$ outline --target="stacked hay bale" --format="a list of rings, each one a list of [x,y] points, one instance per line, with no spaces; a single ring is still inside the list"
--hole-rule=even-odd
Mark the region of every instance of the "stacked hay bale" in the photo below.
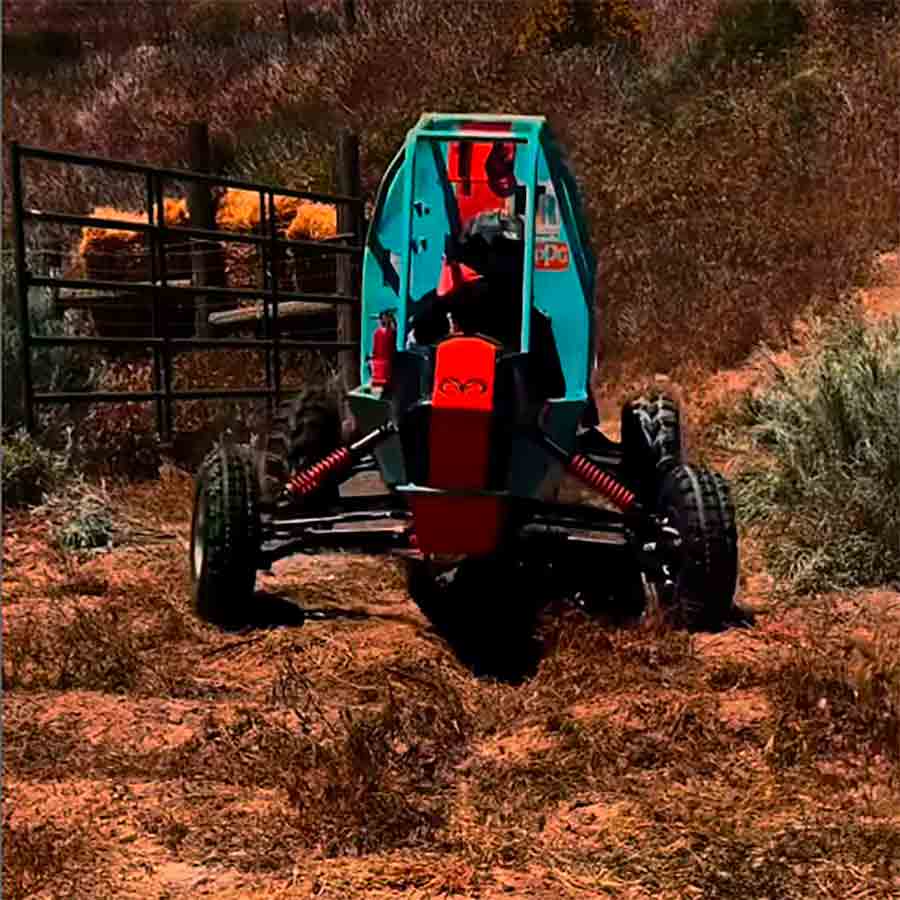
[[[297,289],[309,293],[334,293],[336,289],[337,255],[333,253],[318,253],[313,249],[295,248],[294,254]],[[286,236],[288,240],[328,240],[337,234],[337,215],[335,206],[319,203],[305,203],[299,207],[293,220],[287,229]]]
[[[148,281],[151,277],[151,263],[146,236],[138,232],[100,227],[84,227],[77,255],[79,273],[90,279],[110,281]],[[333,206],[289,197],[275,197],[276,233],[291,240],[324,240],[336,235],[336,211]],[[281,250],[272,267],[282,291],[333,292],[335,288],[335,261],[333,255]],[[268,232],[261,227],[259,194],[255,191],[226,189],[217,196],[216,226],[223,231],[248,234]],[[98,334],[121,333],[125,320],[134,336],[150,335],[150,298],[131,294],[125,302],[115,304],[96,302],[91,305]],[[262,287],[261,246],[225,241],[224,252],[227,284],[233,287]],[[190,246],[187,241],[166,241],[166,274],[169,281],[190,280],[192,272]],[[190,220],[186,200],[169,198],[164,201],[166,225],[170,227],[190,227]],[[97,206],[91,214],[96,217],[144,224],[148,219],[144,213]],[[179,332],[190,323],[174,323]]]
[[[139,232],[101,227],[89,226],[83,228],[78,253],[85,276],[93,280],[128,281],[141,281],[150,279],[150,261],[148,241],[145,235]],[[130,211],[124,211],[109,207],[97,207],[91,212],[91,216],[126,223],[147,224],[147,214]],[[186,200],[169,198],[165,200],[165,224],[170,227],[186,227],[189,221]],[[190,255],[176,248],[167,261],[170,267],[169,277],[177,278],[190,277]]]
[[[320,240],[334,235],[336,228],[336,214],[333,207],[290,197],[276,196],[274,201],[276,230],[279,237],[293,240],[304,239]],[[259,194],[253,191],[227,190],[220,197],[217,212],[217,224],[220,229],[240,233],[268,233],[268,222],[264,229],[261,224]],[[226,268],[230,285],[244,287],[259,286],[262,272],[260,248],[252,245],[233,243],[226,250]],[[292,255],[281,250],[273,268],[277,273],[281,290],[298,290],[295,268],[291,265]]]

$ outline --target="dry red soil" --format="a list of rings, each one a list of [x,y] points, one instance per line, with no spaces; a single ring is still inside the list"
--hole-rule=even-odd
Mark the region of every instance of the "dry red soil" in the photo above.
[[[3,591],[5,897],[431,898],[895,898],[900,896],[900,668],[900,594],[888,589],[794,601],[770,584],[750,535],[744,545],[741,602],[756,612],[755,626],[696,636],[664,632],[652,624],[620,629],[562,607],[544,611],[534,643],[517,649],[497,641],[495,662],[515,660],[506,680],[477,673],[408,598],[400,564],[350,555],[292,558],[259,580],[259,622],[238,633],[225,634],[196,620],[189,609],[188,556],[190,477],[170,470],[155,484],[117,489],[117,503],[152,524],[158,541],[78,558],[54,550],[49,523],[26,513],[6,519]],[[754,365],[715,377],[685,398],[699,418],[764,375]],[[863,299],[874,314],[900,310],[896,254],[884,284]],[[467,627],[476,633],[483,623],[476,608]]]

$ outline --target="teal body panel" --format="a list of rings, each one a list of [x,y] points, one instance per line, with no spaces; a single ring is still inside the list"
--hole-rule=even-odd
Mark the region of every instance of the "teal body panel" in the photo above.
[[[544,117],[431,113],[422,116],[391,163],[380,185],[363,255],[361,386],[350,394],[351,407],[363,429],[378,427],[390,416],[390,408],[370,386],[371,378],[367,360],[381,313],[391,311],[396,318],[398,350],[406,346],[408,320],[416,302],[438,285],[447,235],[457,228],[456,203],[448,176],[448,148],[453,141],[468,140],[515,143],[514,175],[519,185],[525,186],[523,302],[521,349],[527,351],[530,343],[530,309],[532,305],[549,317],[565,381],[565,395],[551,400],[543,425],[558,443],[572,450],[579,418],[587,401],[594,349],[593,308],[595,264],[575,183]],[[546,482],[559,474],[544,451],[525,443],[514,448],[510,490],[517,495],[534,496]],[[390,441],[378,453],[385,481],[393,486],[404,483],[405,475],[398,441]],[[567,263],[554,265],[562,257]]]

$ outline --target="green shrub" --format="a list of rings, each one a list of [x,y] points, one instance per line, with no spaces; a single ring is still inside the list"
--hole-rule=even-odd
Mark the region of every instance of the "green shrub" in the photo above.
[[[767,549],[776,574],[788,579],[797,590],[804,591],[883,584],[900,573],[900,446],[896,435],[900,414],[900,319],[877,326],[866,326],[854,319],[837,324],[826,336],[822,350],[789,370],[779,370],[775,386],[759,399],[748,402],[747,419],[756,445],[765,450],[769,464],[756,467],[738,479],[738,498],[749,521],[764,523]]]
[[[342,18],[335,8],[310,8],[304,5],[298,9],[288,4],[291,34],[296,38],[304,39],[336,34],[342,30]]]
[[[211,43],[217,46],[226,46],[236,43],[241,35],[252,28],[251,18],[254,10],[245,3],[232,0],[203,0],[195,5],[187,25],[188,32],[193,40]]]
[[[62,479],[67,465],[64,457],[40,446],[23,429],[5,435],[0,455],[2,462],[2,483],[3,505],[10,508],[38,505]]]
[[[329,133],[322,133],[325,128],[330,132],[330,111],[322,106],[294,103],[278,108],[269,118],[239,131],[234,138],[235,151],[228,167],[229,173],[237,177],[297,190],[326,191],[333,190],[333,136]]]
[[[51,524],[56,545],[63,551],[75,552],[110,548],[113,544],[117,524],[114,518],[112,499],[102,484],[98,486],[91,484],[81,477],[67,485],[66,490],[50,497],[42,509]]]
[[[835,6],[839,12],[849,19],[870,19],[874,18],[889,19],[896,18],[900,12],[900,2],[896,0],[835,0]]]

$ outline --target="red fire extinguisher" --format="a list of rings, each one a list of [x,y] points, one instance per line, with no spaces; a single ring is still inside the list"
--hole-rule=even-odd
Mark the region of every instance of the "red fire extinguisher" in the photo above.
[[[396,344],[396,325],[391,312],[385,311],[379,315],[379,327],[374,331],[372,354],[370,358],[370,367],[373,387],[383,387],[389,383],[391,376],[393,356]]]

